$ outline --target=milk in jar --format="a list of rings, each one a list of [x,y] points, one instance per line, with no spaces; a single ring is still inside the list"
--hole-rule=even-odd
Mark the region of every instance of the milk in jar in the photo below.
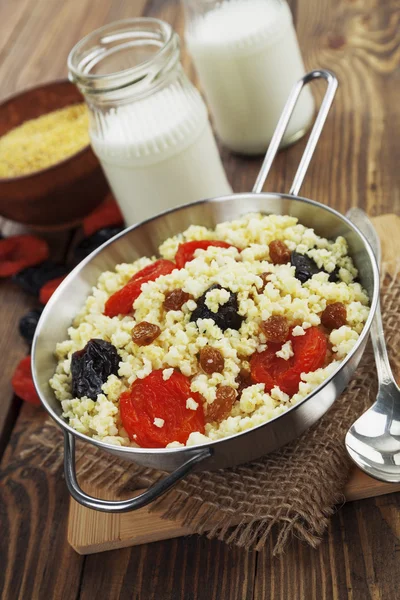
[[[201,199],[230,194],[232,190],[227,180],[208,119],[207,109],[198,90],[190,83],[183,71],[180,59],[178,36],[167,23],[154,19],[141,18],[122,21],[108,25],[89,35],[76,45],[69,57],[70,77],[83,93],[89,108],[90,120],[89,130],[92,147],[100,162],[127,224],[131,225],[173,207]]]
[[[186,16],[186,41],[212,114],[217,134],[228,148],[239,153],[258,154],[266,151],[283,108],[292,87],[305,73],[304,67],[290,10],[286,2],[279,0],[225,0],[221,2],[205,0],[184,0]],[[311,123],[314,112],[314,101],[309,88],[304,88],[283,140],[284,145],[291,143],[303,135]]]

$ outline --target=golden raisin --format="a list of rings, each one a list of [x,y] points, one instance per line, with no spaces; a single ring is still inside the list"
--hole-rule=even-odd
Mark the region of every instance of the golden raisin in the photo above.
[[[340,302],[334,302],[336,303],[329,304],[322,313],[321,317],[321,321],[324,326],[328,329],[336,329],[346,324],[347,320],[347,313],[346,308],[344,304]]]
[[[207,409],[206,422],[210,422],[215,421],[220,422],[229,416],[233,405],[236,399],[236,391],[230,386],[220,386],[217,390],[216,394],[216,398],[212,404],[207,405]]]
[[[269,243],[269,250],[271,261],[275,264],[285,264],[289,262],[291,253],[289,249],[285,243],[279,240],[274,240]]]
[[[163,305],[166,311],[175,310],[180,310],[183,304],[189,300],[190,295],[179,288],[178,288],[166,293],[165,298]]]
[[[261,323],[261,329],[265,336],[267,342],[274,342],[272,343],[284,342],[287,340],[289,333],[289,325],[288,321],[286,317],[277,315],[273,315],[266,320]]]
[[[215,372],[220,373],[223,371],[224,365],[224,360],[221,352],[217,349],[210,346],[206,346],[201,349],[199,359],[201,367],[205,373],[210,374]]]
[[[160,327],[154,324],[144,321],[135,325],[132,331],[132,338],[135,343],[140,346],[146,346],[150,344],[160,335],[161,331]]]

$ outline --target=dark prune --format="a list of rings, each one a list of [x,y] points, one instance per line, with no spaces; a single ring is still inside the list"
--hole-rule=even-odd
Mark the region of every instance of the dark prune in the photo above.
[[[212,319],[219,328],[223,331],[229,328],[237,330],[239,329],[244,318],[238,314],[238,304],[237,295],[229,290],[227,290],[230,294],[228,301],[224,304],[219,306],[217,313],[212,312],[205,303],[207,293],[214,289],[226,289],[219,285],[215,284],[205,291],[202,296],[196,300],[197,308],[193,311],[190,320],[195,323],[199,318],[204,319]]]
[[[308,280],[314,275],[322,271],[317,265],[314,260],[306,255],[298,253],[294,250],[291,254],[291,265],[295,267],[295,277],[304,284]]]
[[[329,275],[328,281],[331,282],[336,282],[340,281],[339,275],[339,271],[340,269],[337,265],[332,272]]]
[[[12,278],[13,281],[19,285],[22,289],[28,293],[38,296],[41,288],[49,281],[63,276],[67,274],[68,270],[65,266],[57,264],[51,261],[45,261],[36,266],[29,267],[15,274]]]
[[[85,396],[93,400],[97,399],[98,394],[102,393],[102,386],[111,374],[117,375],[120,358],[115,347],[109,342],[99,339],[91,339],[83,349],[72,354],[71,366],[72,380],[72,395],[77,398],[81,398]]]
[[[74,255],[77,261],[81,261],[92,252],[104,243],[122,231],[124,229],[121,227],[108,227],[99,230],[89,237],[85,238],[78,244],[74,250]]]
[[[30,311],[21,318],[19,322],[19,332],[22,337],[31,345],[34,335],[40,316],[42,312],[42,309],[36,309]]]

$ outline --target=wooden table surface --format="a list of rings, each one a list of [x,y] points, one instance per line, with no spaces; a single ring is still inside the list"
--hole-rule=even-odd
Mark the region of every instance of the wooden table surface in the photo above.
[[[27,466],[21,456],[31,433],[44,417],[42,410],[23,405],[11,395],[10,375],[26,349],[16,330],[19,317],[35,304],[10,282],[1,282],[0,354],[1,358],[0,447],[1,464],[0,479],[0,588],[2,600],[103,599],[195,599],[366,600],[394,600],[400,597],[400,494],[349,503],[336,512],[318,550],[293,540],[283,557],[272,558],[270,544],[261,554],[250,553],[196,536],[84,557],[76,554],[66,543],[68,496],[63,479],[53,475],[45,468]],[[400,82],[400,12],[397,0],[292,0],[291,5],[307,68],[324,67],[332,69],[340,79],[340,88],[301,193],[343,211],[356,204],[374,215],[389,212],[400,214],[399,163],[400,112],[398,95]],[[0,94],[1,98],[38,83],[65,76],[67,52],[83,35],[113,20],[144,14],[164,18],[182,33],[183,15],[176,0],[0,0]],[[278,156],[266,190],[287,191],[305,142],[301,142]],[[261,161],[239,159],[222,150],[223,161],[235,192],[251,189]],[[184,52],[183,63],[192,78],[196,79],[188,56]],[[16,230],[13,224],[2,221],[2,232],[8,235]],[[54,252],[65,251],[57,237],[52,240]],[[323,89],[317,84],[314,91],[319,99]]]

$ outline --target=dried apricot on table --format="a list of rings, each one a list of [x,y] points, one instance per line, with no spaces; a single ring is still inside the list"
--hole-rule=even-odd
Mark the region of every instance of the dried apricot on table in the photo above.
[[[113,317],[120,314],[123,315],[129,314],[133,310],[132,305],[141,293],[141,287],[145,282],[154,281],[160,276],[170,274],[176,267],[174,263],[168,260],[160,259],[142,269],[134,275],[126,285],[112,295],[106,302],[105,307],[104,314],[109,317]]]
[[[31,362],[31,356],[27,356],[22,359],[15,369],[11,382],[15,394],[23,400],[31,404],[38,406],[41,404],[40,399],[36,391],[32,377]]]
[[[252,382],[265,384],[265,391],[270,392],[275,385],[290,396],[298,392],[301,374],[316,370],[324,365],[328,345],[326,336],[320,328],[313,327],[306,330],[305,336],[290,336],[293,352],[293,356],[287,360],[276,356],[276,352],[281,349],[282,343],[270,343],[265,351],[253,354],[250,360]]]
[[[61,276],[46,282],[40,290],[39,295],[40,302],[44,304],[48,302],[52,295],[65,278],[65,276]]]
[[[122,423],[131,440],[136,442],[140,447],[164,447],[169,443],[176,441],[185,444],[191,432],[204,433],[204,419],[203,402],[200,394],[190,391],[190,380],[178,371],[174,371],[167,381],[163,379],[163,369],[152,371],[146,378],[135,380],[130,389],[120,396],[120,411]],[[195,411],[187,407],[187,401],[191,397],[198,405]]]
[[[89,237],[97,231],[107,227],[119,225],[123,223],[123,217],[117,203],[110,194],[98,207],[83,220],[83,229],[86,237]]]
[[[228,248],[234,246],[226,242],[215,240],[196,240],[194,241],[184,242],[179,245],[177,252],[175,256],[175,261],[178,268],[183,268],[187,262],[189,262],[194,259],[194,255],[196,250],[201,249],[206,250],[211,246],[224,248]]]
[[[49,255],[49,249],[46,241],[33,235],[19,235],[6,238],[0,240],[0,277],[9,277],[28,267],[38,264],[46,260]]]

